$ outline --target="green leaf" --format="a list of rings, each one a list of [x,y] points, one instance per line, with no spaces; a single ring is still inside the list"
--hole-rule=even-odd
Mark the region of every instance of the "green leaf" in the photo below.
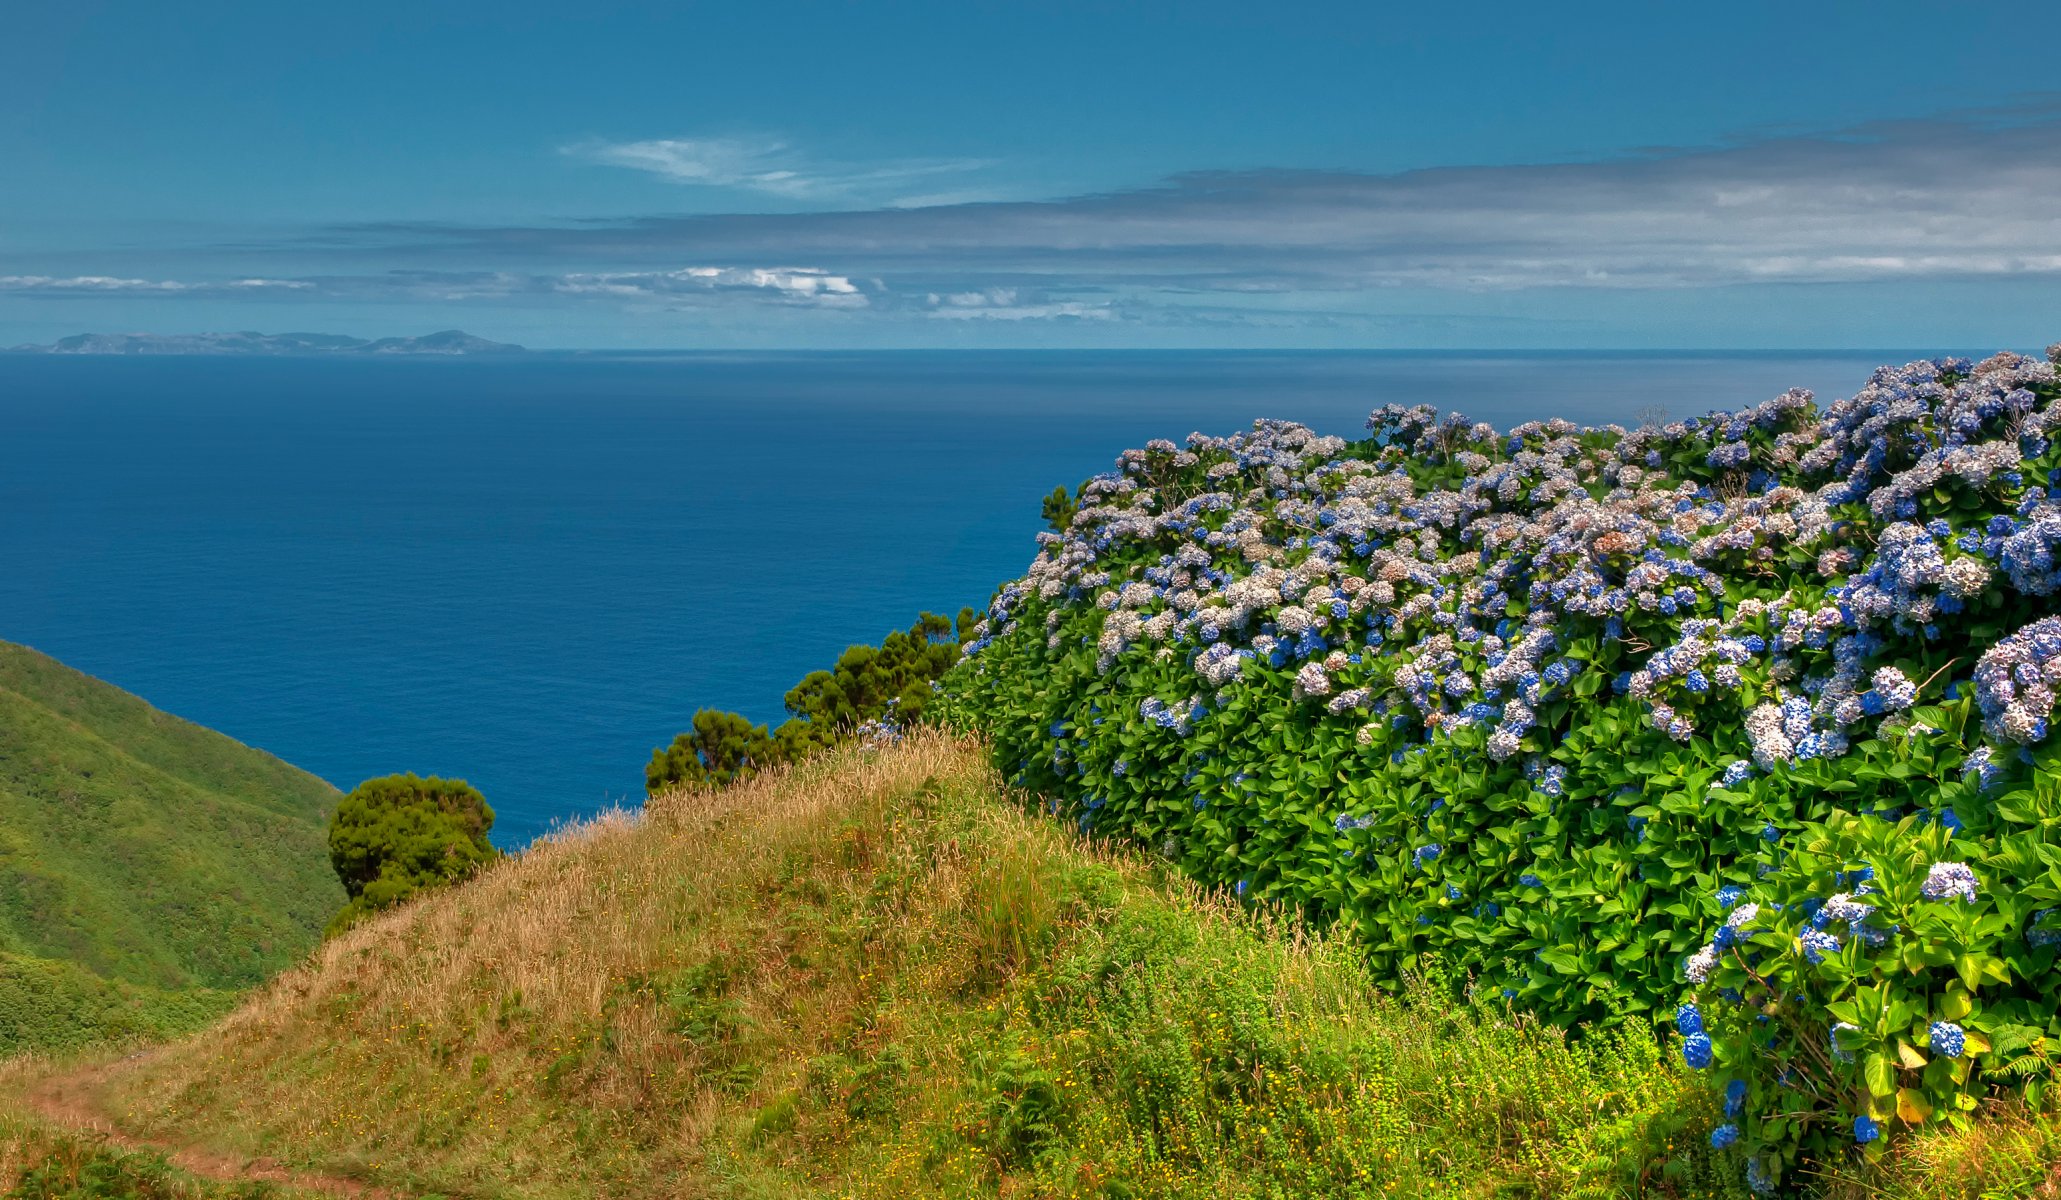
[[[1912,1125],[1920,1125],[1930,1118],[1933,1112],[1933,1106],[1919,1090],[1908,1088],[1902,1088],[1897,1091],[1896,1099],[1898,1117]]]

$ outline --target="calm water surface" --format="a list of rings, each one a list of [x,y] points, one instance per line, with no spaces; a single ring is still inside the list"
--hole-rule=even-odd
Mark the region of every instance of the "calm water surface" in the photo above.
[[[1622,420],[1652,404],[1681,416],[1764,399],[1793,384],[1848,395],[1874,364],[1915,354],[1681,357],[1087,353],[1058,352],[382,361],[0,357],[0,638],[23,642],[343,785],[399,769],[466,777],[498,808],[497,842],[519,845],[559,821],[640,796],[643,761],[702,705],[778,721],[783,690],[850,644],[908,625],[918,610],[977,605],[1030,559],[1042,494],[1107,468],[1118,451],[1157,436],[1233,432],[1258,415],[1300,420],[1323,432],[1354,436],[1375,404],[1428,402],[1504,426],[1526,419]]]

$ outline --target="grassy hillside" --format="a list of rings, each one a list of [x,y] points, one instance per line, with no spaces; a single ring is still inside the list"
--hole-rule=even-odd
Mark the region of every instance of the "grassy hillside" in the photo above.
[[[1704,1145],[1711,1103],[1636,1021],[1579,1045],[1500,1006],[1459,1003],[1436,981],[1384,996],[1348,943],[1302,935],[1204,895],[1156,857],[1102,851],[1012,804],[971,744],[916,738],[892,750],[842,752],[718,793],[677,793],[654,800],[646,817],[602,819],[335,939],[209,1031],[153,1054],[41,1079],[29,1065],[1,1074],[0,1127],[0,1162],[24,1163],[58,1144],[30,1113],[88,1104],[134,1136],[234,1160],[249,1155],[372,1181],[401,1194],[530,1197],[1042,1196],[1069,1197],[1728,1195],[1736,1177]],[[1876,1183],[1892,1195],[1947,1197],[2032,1187],[2055,1133],[2002,1117],[1979,1143],[1916,1136]]]
[[[20,1048],[74,1045],[106,1035],[157,1034],[192,1028],[227,1008],[231,991],[261,982],[307,951],[343,897],[327,863],[325,821],[336,795],[328,784],[263,753],[173,716],[25,647],[0,642],[0,1056]]]

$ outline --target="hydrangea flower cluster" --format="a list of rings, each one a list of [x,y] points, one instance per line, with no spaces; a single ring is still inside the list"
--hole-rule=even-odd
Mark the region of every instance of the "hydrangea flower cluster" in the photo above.
[[[1938,862],[1930,867],[1920,895],[1930,900],[1960,899],[1971,904],[1976,901],[1979,881],[1967,864],[1956,862]]]
[[[1400,976],[1434,953],[1459,961],[1487,987],[1561,1022],[1610,1021],[1672,1003],[1684,976],[1711,998],[1747,994],[1778,958],[1805,972],[1863,971],[1917,933],[1909,903],[1973,916],[2004,890],[1985,856],[2014,781],[2039,768],[2061,679],[2061,501],[2046,490],[2061,473],[2061,379],[2053,362],[2005,353],[1979,363],[1944,358],[1879,369],[1860,392],[1823,410],[1802,390],[1739,411],[1630,429],[1534,420],[1504,432],[1423,406],[1378,408],[1355,443],[1275,420],[1232,434],[1150,442],[1084,484],[1021,578],[1000,588],[940,699],[956,721],[982,730],[1009,779],[1113,834],[1162,848],[1203,880],[1348,922],[1378,973]],[[1816,878],[1793,896],[1768,891],[1816,861],[1819,824],[1841,809],[1890,829],[1928,828],[1960,838],[1893,896],[1862,876]],[[1888,1035],[1860,1020],[1816,1016],[1804,1043],[1822,1065],[1859,1070]],[[1797,1126],[1768,1143],[1752,1110],[1730,1115],[1754,1186],[1776,1186],[1792,1165]],[[1721,1061],[1730,1032],[1700,1026],[1680,1033],[1691,1066]],[[2011,935],[2050,955],[2061,928],[2027,921]],[[1845,1151],[1868,1138],[1846,1113],[1836,1126]]]
[[[2061,619],[2047,615],[2003,638],[1984,652],[1975,670],[1976,697],[1986,733],[1999,741],[2018,744],[2035,743],[2045,739],[2057,689],[2061,684]]]
[[[1561,698],[1589,663],[1569,648],[1568,630],[1596,627],[1609,640],[1655,647],[1622,684],[1671,738],[1693,737],[1703,710],[1732,711],[1744,692],[1764,695],[1747,722],[1756,765],[1844,754],[1858,726],[1906,711],[1919,695],[1879,634],[1919,635],[2001,588],[2047,595],[2055,568],[2030,531],[2052,526],[2061,542],[2061,511],[2040,499],[2006,529],[1910,518],[1939,490],[1995,488],[2002,460],[2015,470],[2058,417],[2033,389],[2053,389],[2054,365],[2004,354],[1976,367],[1944,360],[1878,371],[1865,390],[1814,421],[1809,394],[1795,390],[1757,408],[1654,429],[1585,431],[1563,421],[1531,422],[1505,434],[1419,409],[1383,408],[1368,419],[1382,453],[1351,455],[1345,442],[1289,423],[1260,420],[1248,434],[1155,442],[1118,458],[1119,471],[1088,481],[1068,529],[1048,535],[1026,578],[999,593],[972,654],[1011,627],[1026,603],[1045,602],[1049,649],[1062,649],[1054,617],[1068,605],[1092,605],[1104,615],[1094,641],[1103,674],[1129,653],[1177,653],[1207,689],[1226,688],[1254,664],[1292,669],[1296,695],[1336,715],[1388,711],[1421,738],[1479,725],[1498,760],[1534,750],[1539,706]],[[1977,684],[1998,704],[1993,736],[2039,741],[2054,692],[2043,672],[2061,673],[2061,623],[2003,642]],[[1765,595],[1739,594],[1737,574],[1808,555],[1807,583]],[[1725,452],[1702,452],[1720,487],[1649,465],[1695,455],[1715,438]],[[1453,486],[1424,487],[1410,469],[1429,462],[1447,470]],[[1850,509],[1887,519],[1873,535]]]

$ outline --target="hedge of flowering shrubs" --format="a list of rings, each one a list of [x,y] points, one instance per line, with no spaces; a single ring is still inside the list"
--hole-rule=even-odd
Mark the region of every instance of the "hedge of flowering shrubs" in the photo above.
[[[1802,390],[1735,412],[1633,431],[1534,421],[1503,433],[1425,408],[1376,410],[1360,442],[1264,420],[1242,434],[1148,443],[1061,505],[1026,576],[1001,588],[935,710],[987,733],[1003,772],[1086,831],[1148,843],[1201,879],[1353,927],[1379,976],[1395,978],[1437,957],[1465,968],[1491,993],[1568,1025],[1640,1018],[1676,1027],[1685,1061],[1710,1075],[1726,1118],[1711,1134],[1757,1191],[1796,1185],[1802,1164],[1880,1153],[1899,1127],[1964,1121],[1986,1097],[2018,1093],[2041,1105],[2061,1047],[2061,767],[2048,729],[2061,677],[2061,491],[2061,376],[2051,362],[2006,354],[1878,369],[1862,391],[1821,411]]]

